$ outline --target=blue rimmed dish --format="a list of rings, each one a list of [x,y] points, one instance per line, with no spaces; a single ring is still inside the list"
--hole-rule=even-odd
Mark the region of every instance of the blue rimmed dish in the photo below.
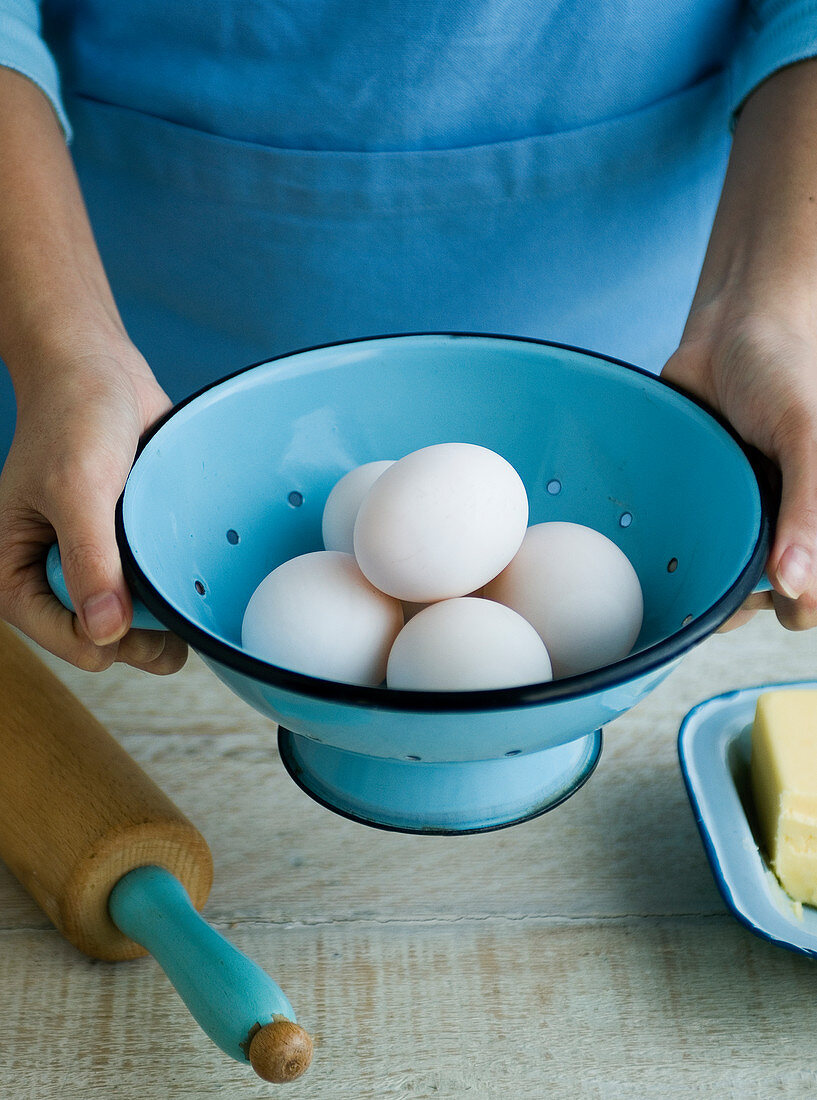
[[[817,909],[794,902],[784,891],[767,862],[757,835],[749,783],[752,726],[757,698],[764,692],[794,688],[817,689],[817,681],[800,681],[765,685],[724,693],[700,703],[687,714],[679,731],[678,748],[682,773],[694,815],[717,886],[731,913],[755,934],[775,944],[817,958]]]

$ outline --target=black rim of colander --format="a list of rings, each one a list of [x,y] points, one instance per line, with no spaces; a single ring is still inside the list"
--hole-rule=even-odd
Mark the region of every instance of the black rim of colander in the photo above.
[[[164,598],[141,569],[130,546],[123,518],[124,491],[116,507],[116,531],[125,577],[131,591],[159,621],[198,652],[239,673],[282,690],[326,701],[371,709],[429,713],[501,710],[533,706],[594,694],[637,679],[682,656],[717,629],[738,609],[762,576],[771,543],[773,488],[774,473],[767,459],[743,441],[724,418],[682,388],[642,368],[607,355],[563,343],[533,338],[481,332],[428,331],[382,334],[315,345],[263,359],[208,384],[178,403],[153,425],[141,439],[134,465],[147,444],[175,415],[204,394],[255,368],[310,352],[377,341],[427,337],[498,340],[530,344],[573,352],[628,369],[674,392],[712,417],[740,447],[755,473],[760,499],[760,518],[755,545],[743,570],[717,602],[672,635],[619,661],[582,674],[541,683],[477,691],[414,691],[353,685],[322,679],[269,664],[201,629]]]

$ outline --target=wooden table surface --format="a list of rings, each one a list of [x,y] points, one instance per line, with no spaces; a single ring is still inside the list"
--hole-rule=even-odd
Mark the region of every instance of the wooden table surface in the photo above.
[[[789,634],[765,613],[737,632],[707,639],[644,702],[607,728],[600,766],[585,787],[553,813],[507,830],[462,838],[418,837],[379,832],[344,820],[311,802],[290,780],[278,759],[273,726],[231,695],[194,656],[175,677],[160,680],[119,666],[102,675],[84,674],[48,657],[47,662],[202,830],[213,850],[217,874],[205,916],[275,977],[316,1039],[315,1061],[305,1076],[289,1086],[269,1086],[218,1050],[196,1026],[152,958],[113,964],[90,961],[63,940],[14,879],[0,864],[0,1096],[13,1100],[168,1100],[179,1097],[246,1100],[282,1094],[296,1100],[533,1100],[556,1098],[794,1097],[817,1096],[817,969],[812,961],[759,940],[728,914],[711,877],[682,783],[675,743],[680,720],[694,703],[734,687],[817,676],[817,632]]]

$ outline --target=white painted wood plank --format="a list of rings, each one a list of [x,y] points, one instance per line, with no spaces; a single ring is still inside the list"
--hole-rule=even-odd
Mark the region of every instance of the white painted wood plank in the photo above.
[[[742,1100],[811,1096],[817,1088],[817,1043],[813,1015],[814,963],[764,944],[726,917],[559,925],[532,920],[413,924],[396,922],[310,927],[239,926],[230,933],[235,942],[280,977],[317,1042],[312,1068],[284,1094],[314,1100],[471,1100],[542,1100],[547,1096],[581,1098],[714,1096]],[[176,1097],[262,1098],[277,1092],[217,1050],[195,1027],[152,959],[116,965],[89,963],[48,931],[0,934],[0,987],[4,992],[0,1070],[4,1095],[20,1100],[58,1097],[62,1100],[171,1100]]]

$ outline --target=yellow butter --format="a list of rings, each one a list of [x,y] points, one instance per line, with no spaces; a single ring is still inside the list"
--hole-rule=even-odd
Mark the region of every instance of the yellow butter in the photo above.
[[[752,794],[763,846],[769,863],[784,889],[794,901],[817,906],[817,689],[785,689],[761,694],[757,702],[752,734],[750,773]]]

